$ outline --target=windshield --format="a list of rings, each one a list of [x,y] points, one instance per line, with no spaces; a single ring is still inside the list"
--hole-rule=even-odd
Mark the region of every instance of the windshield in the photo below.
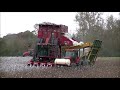
[[[65,55],[66,57],[73,56],[74,56],[74,52],[69,52],[67,51]]]

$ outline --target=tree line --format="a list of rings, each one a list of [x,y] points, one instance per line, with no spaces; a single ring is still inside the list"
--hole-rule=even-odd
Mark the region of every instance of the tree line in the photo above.
[[[37,37],[37,36],[33,34],[33,33],[28,30],[27,31],[18,33],[19,34],[9,34],[5,36],[2,38],[0,38],[0,56],[21,56],[24,54],[22,53],[29,50],[27,49],[33,49],[34,48]]]
[[[119,12],[119,17],[118,19],[114,17],[113,16],[113,15],[108,16],[105,21],[102,17],[102,15],[105,13],[101,12],[77,12],[75,19],[76,22],[78,23],[79,27],[76,34],[73,34],[74,39],[75,38],[79,41],[89,42],[93,42],[96,39],[98,39],[102,41],[102,48],[99,54],[99,56],[120,56],[120,14]]]

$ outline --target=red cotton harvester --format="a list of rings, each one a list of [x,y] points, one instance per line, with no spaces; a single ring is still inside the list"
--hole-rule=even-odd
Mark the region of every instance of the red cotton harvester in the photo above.
[[[68,27],[64,25],[59,25],[51,23],[47,23],[43,22],[45,23],[37,24],[35,26],[36,30],[37,28],[38,33],[36,45],[34,50],[34,54],[32,59],[28,62],[28,66],[49,66],[47,67],[51,66],[60,65],[65,65],[69,66],[73,63],[74,63],[79,66],[80,65],[87,61],[88,63],[93,64],[97,56],[97,54],[101,46],[102,41],[96,40],[92,43],[89,42],[85,43],[80,43],[71,38],[68,34]],[[89,53],[86,55],[84,55],[85,48],[90,48]],[[82,48],[83,50],[83,55],[84,56],[80,57],[80,52]]]

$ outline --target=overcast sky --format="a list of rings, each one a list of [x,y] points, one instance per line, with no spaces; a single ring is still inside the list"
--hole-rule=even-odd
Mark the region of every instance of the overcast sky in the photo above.
[[[74,21],[76,13],[77,12],[1,12],[0,15],[0,33],[1,37],[2,37],[10,33],[13,34],[20,33],[18,32],[23,32],[27,30],[33,31],[34,30],[34,26],[36,23],[49,22],[59,24],[63,24],[68,26],[68,32],[70,33],[74,33],[76,31],[77,25],[75,21]],[[104,14],[104,18],[112,14],[117,18],[118,18],[118,12],[107,12]]]

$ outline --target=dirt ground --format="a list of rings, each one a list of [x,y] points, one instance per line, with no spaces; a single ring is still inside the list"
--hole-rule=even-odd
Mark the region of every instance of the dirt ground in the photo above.
[[[0,78],[120,78],[120,57],[98,57],[96,62],[94,66],[85,66],[80,68],[73,65],[72,67],[34,67],[29,67],[28,68],[27,63],[32,57],[0,57]]]

